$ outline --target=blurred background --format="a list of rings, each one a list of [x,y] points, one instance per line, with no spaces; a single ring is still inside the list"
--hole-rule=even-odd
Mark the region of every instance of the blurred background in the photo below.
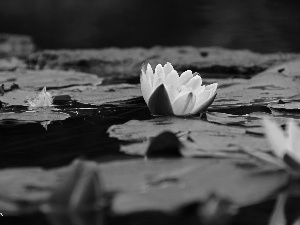
[[[163,0],[159,1],[139,0],[0,0],[0,33],[21,34],[30,35],[39,49],[78,48],[131,47],[151,47],[157,45],[169,46],[182,45],[188,45],[200,47],[209,46],[220,46],[235,49],[248,49],[258,52],[300,52],[300,0],[180,0]]]

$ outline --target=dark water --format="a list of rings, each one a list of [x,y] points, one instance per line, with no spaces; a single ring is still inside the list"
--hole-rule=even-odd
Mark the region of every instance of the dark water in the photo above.
[[[39,48],[98,48],[115,46],[120,47],[128,47],[137,46],[150,47],[154,45],[167,45],[220,46],[237,49],[248,49],[260,52],[300,52],[299,42],[300,36],[300,2],[296,0],[285,1],[281,0],[254,0],[250,1],[232,0],[225,1],[213,0],[167,0],[163,1],[129,0],[40,0],[0,0],[0,32],[14,33],[31,35]]]
[[[54,100],[54,104],[60,104],[56,107],[61,112],[68,113],[71,117],[63,121],[55,121],[48,125],[46,130],[40,123],[11,120],[2,120],[0,123],[0,133],[2,137],[2,148],[0,154],[0,168],[27,166],[41,166],[45,168],[54,167],[68,164],[75,158],[94,159],[92,160],[103,161],[115,160],[119,158],[125,159],[130,157],[118,151],[120,142],[116,139],[108,137],[107,130],[112,124],[124,123],[131,119],[145,119],[151,116],[147,108],[137,104],[144,100],[141,98],[131,100],[126,101],[119,105],[102,105],[98,107],[73,101],[58,102]],[[15,107],[12,109],[6,107],[5,111],[12,111],[17,112],[27,107]]]

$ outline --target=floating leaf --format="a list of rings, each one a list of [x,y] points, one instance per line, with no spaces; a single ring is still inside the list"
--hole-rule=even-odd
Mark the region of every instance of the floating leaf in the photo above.
[[[0,120],[7,119],[11,119],[27,121],[49,121],[64,120],[70,117],[68,114],[60,112],[56,112],[49,110],[41,110],[39,111],[28,111],[20,113],[0,113]]]
[[[70,95],[73,99],[85,104],[99,105],[107,103],[117,102],[118,101],[127,100],[132,98],[141,96],[141,91],[139,85],[124,84],[115,84],[117,85],[95,86],[86,86],[89,88],[83,89],[77,89],[76,87],[68,88],[64,88],[57,90],[53,90],[52,93],[56,95]]]
[[[26,71],[6,72],[0,72],[0,82],[6,85],[10,85],[12,82],[17,83],[20,87],[24,89],[28,88],[47,87],[61,87],[73,85],[94,84],[98,84],[102,82],[102,78],[92,74],[83,73],[71,71],[47,70],[40,70],[36,71],[30,70],[24,70]]]
[[[226,105],[226,107],[235,107],[243,105],[262,104],[267,104],[275,100],[292,97],[299,94],[299,90],[300,80],[296,80],[291,77],[288,77],[278,73],[263,73],[255,76],[246,82],[232,86],[226,87],[220,87],[218,90],[218,94],[212,106],[219,106]]]
[[[298,58],[297,60],[289,61],[271,68],[266,70],[265,72],[274,73],[280,73],[289,76],[300,76],[300,61]]]
[[[278,171],[276,167],[266,164],[257,163],[256,161],[242,160],[193,159],[182,159],[158,159],[117,161],[99,164],[98,169],[101,173],[104,186],[106,190],[117,191],[116,195],[112,202],[112,211],[118,214],[123,213],[137,212],[145,210],[164,210],[169,211],[191,202],[200,201],[204,200],[213,193],[227,198],[239,206],[244,206],[253,204],[261,201],[269,197],[287,183],[288,177],[286,173]],[[4,197],[0,199],[0,210],[4,213],[20,212],[46,202],[51,193],[51,190],[66,179],[72,171],[72,167],[49,170],[33,168],[8,169],[0,171],[0,182],[1,180],[0,195]],[[28,203],[21,205],[17,203],[21,201]],[[253,165],[244,167],[243,164],[249,164]],[[263,171],[269,171],[267,174]],[[274,173],[270,173],[273,169]]]
[[[282,111],[286,111],[296,113],[300,113],[300,102],[291,101],[293,102],[281,103],[273,103],[267,104],[269,105],[267,106],[273,110]]]
[[[166,130],[173,132],[184,141],[183,143],[186,147],[180,152],[184,155],[189,157],[196,156],[201,156],[203,153],[210,154],[217,152],[224,151],[228,153],[241,150],[244,146],[250,146],[254,149],[264,151],[270,151],[267,141],[263,138],[248,134],[246,129],[219,125],[214,124],[194,118],[184,119],[179,119],[172,117],[165,117],[144,121],[139,121],[133,120],[123,124],[111,126],[108,130],[110,137],[115,137],[121,140],[132,141],[138,142],[137,145],[135,143],[126,145],[120,149],[131,154],[145,155],[146,149],[149,142],[147,143],[151,138]]]
[[[28,106],[27,100],[31,98],[34,98],[35,94],[34,92],[30,91],[23,90],[19,89],[17,89],[12,91],[6,92],[2,97],[0,94],[0,101],[8,105],[15,105],[24,106]]]

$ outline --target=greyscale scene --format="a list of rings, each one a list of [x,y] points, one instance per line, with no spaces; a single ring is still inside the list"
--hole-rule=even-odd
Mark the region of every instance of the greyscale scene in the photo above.
[[[131,0],[0,0],[0,225],[255,225],[300,225],[300,1],[264,0],[172,0],[159,1]]]

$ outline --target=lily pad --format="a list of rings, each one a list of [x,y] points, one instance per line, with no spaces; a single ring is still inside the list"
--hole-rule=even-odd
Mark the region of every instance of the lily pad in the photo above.
[[[230,199],[235,203],[241,206],[253,204],[265,198],[269,197],[281,186],[285,184],[286,180],[284,173],[268,173],[267,176],[259,171],[268,170],[268,166],[259,168],[254,165],[254,170],[237,166],[238,161],[209,159],[193,159],[161,160],[141,161],[130,161],[121,163],[117,162],[100,166],[104,175],[109,170],[110,176],[103,176],[104,183],[110,188],[124,191],[117,195],[113,202],[113,209],[117,212],[122,213],[126,213],[147,210],[170,210],[192,201],[203,200],[213,192]],[[244,162],[239,161],[241,166]]]
[[[2,96],[0,96],[0,101],[9,105],[15,105],[24,106],[28,106],[27,100],[34,97],[35,96],[35,92],[26,90],[16,89],[15,90],[4,93],[4,95]]]
[[[242,105],[265,104],[265,105],[273,101],[279,100],[279,99],[292,97],[299,94],[299,90],[300,80],[292,77],[288,77],[278,73],[263,73],[255,76],[246,82],[232,86],[221,88],[217,90],[217,97],[212,105],[215,106],[237,107]]]
[[[147,148],[152,137],[156,136],[163,131],[172,131],[181,139],[186,146],[187,150],[183,150],[182,154],[189,157],[194,156],[212,155],[216,152],[225,151],[226,153],[239,151],[245,147],[250,147],[254,150],[269,151],[270,149],[268,144],[264,138],[248,134],[246,129],[235,127],[218,125],[197,119],[183,119],[172,117],[162,117],[144,121],[133,120],[123,124],[115,125],[111,126],[108,130],[110,137],[114,137],[120,140],[133,141],[137,142],[121,146],[121,150],[129,154],[145,155]],[[231,157],[228,153],[227,157]]]
[[[296,112],[300,113],[300,102],[288,102],[286,103],[272,103],[268,104],[268,107],[274,110],[279,110],[294,111],[296,114]]]
[[[77,87],[65,88],[57,90],[53,90],[51,93],[55,95],[69,95],[75,100],[82,103],[96,105],[100,105],[105,103],[109,103],[119,101],[126,100],[137,97],[140,97],[141,95],[140,85],[122,84],[115,85],[95,86],[86,86],[86,88],[82,88],[80,89]]]
[[[271,68],[265,71],[265,72],[274,73],[280,73],[289,76],[300,76],[300,60],[299,59],[295,60],[289,61]]]
[[[262,164],[254,161],[203,159],[157,159],[155,160],[140,160],[118,161],[99,164],[99,172],[101,175],[105,189],[111,191],[117,191],[112,202],[112,208],[115,213],[120,214],[148,210],[162,210],[166,211],[173,210],[191,201],[198,201],[206,199],[212,192],[228,198],[240,206],[244,206],[253,204],[272,196],[272,194],[286,184],[288,179],[287,174],[283,172],[279,172],[277,168],[268,164]],[[0,192],[0,211],[7,213],[17,213],[25,210],[37,208],[40,203],[44,203],[50,197],[50,192],[57,185],[65,179],[70,172],[70,166],[58,169],[50,170],[44,170],[37,168],[33,168],[7,169],[0,172],[0,179],[1,183]]]
[[[65,113],[52,111],[50,110],[39,110],[37,111],[29,111],[18,113],[0,113],[0,120],[16,120],[37,122],[48,121],[53,121],[64,120],[70,117],[71,116]]]
[[[118,138],[119,140],[132,141],[142,141],[149,140],[149,138],[153,137],[165,130],[171,131],[176,134],[180,136],[185,135],[192,131],[209,131],[214,130],[220,133],[224,133],[229,132],[237,134],[244,134],[245,131],[242,129],[224,126],[217,125],[206,122],[197,118],[189,118],[165,117],[158,117],[153,119],[144,121],[132,120],[125,123],[124,124],[114,125],[109,128],[108,131],[110,137]]]
[[[46,87],[48,88],[52,87],[54,88],[67,86],[82,85],[94,85],[98,84],[102,82],[102,78],[100,78],[96,75],[78,72],[72,71],[47,70],[36,71],[30,70],[23,70],[25,71],[7,72],[0,72],[0,83],[8,86],[12,83],[16,83],[23,89],[29,88],[33,89]]]

